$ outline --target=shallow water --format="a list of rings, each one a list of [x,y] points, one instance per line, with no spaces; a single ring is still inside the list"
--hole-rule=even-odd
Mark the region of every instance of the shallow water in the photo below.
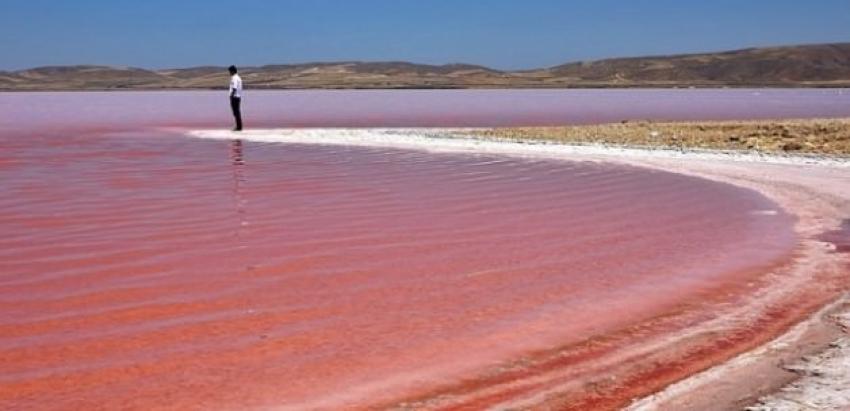
[[[687,120],[828,117],[850,117],[850,89],[650,89],[646,90],[397,90],[357,91],[248,91],[242,104],[247,127],[403,127],[552,125],[615,122],[628,119]],[[78,92],[0,93],[0,134],[38,130],[66,132],[70,129],[91,131],[93,127],[112,130],[123,130],[154,126],[227,127],[232,123],[225,91],[165,91],[135,92]]]
[[[527,352],[603,334],[658,315],[728,283],[750,281],[765,267],[785,257],[795,242],[789,218],[761,195],[731,186],[668,173],[605,164],[524,159],[496,155],[444,154],[377,148],[265,144],[235,141],[208,141],[140,128],[132,132],[38,132],[0,137],[0,339],[0,404],[5,408],[217,408],[321,405],[334,408],[402,395],[456,379]]]

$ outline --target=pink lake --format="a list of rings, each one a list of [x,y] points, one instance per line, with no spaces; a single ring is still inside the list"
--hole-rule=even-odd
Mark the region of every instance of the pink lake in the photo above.
[[[210,127],[221,125],[220,93],[164,93],[72,93],[0,94],[0,231],[0,407],[7,409],[212,409],[257,408],[329,409],[383,407],[471,381],[494,367],[530,354],[619,332],[679,310],[693,300],[710,299],[757,280],[766,269],[786,261],[796,244],[791,218],[760,194],[732,186],[681,175],[610,164],[518,158],[483,154],[441,154],[393,149],[192,139],[161,127]],[[337,111],[320,112],[325,93],[256,93],[245,106],[268,104],[249,118],[261,125],[489,125],[557,122],[557,113],[522,105],[498,107],[485,101],[476,115],[434,103],[381,91],[384,102],[349,102],[336,94]],[[598,115],[562,113],[571,121],[587,122],[665,112],[666,106],[604,111],[607,104],[597,103]],[[844,105],[829,105],[836,115],[847,115],[846,95],[829,95]],[[697,98],[701,92],[722,97],[723,91],[662,91]],[[816,108],[775,106],[764,115]],[[717,107],[710,117],[734,116],[729,107]],[[556,92],[526,92],[544,99]],[[395,98],[408,99],[401,106],[386,102]],[[287,101],[292,94],[307,107]]]

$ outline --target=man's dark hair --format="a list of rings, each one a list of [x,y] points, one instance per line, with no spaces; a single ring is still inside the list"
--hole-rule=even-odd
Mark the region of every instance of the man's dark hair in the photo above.
[[[231,75],[237,73],[237,68],[233,65],[231,65],[228,69]]]

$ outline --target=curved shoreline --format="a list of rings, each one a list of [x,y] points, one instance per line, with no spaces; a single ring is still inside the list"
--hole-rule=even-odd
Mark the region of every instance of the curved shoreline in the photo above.
[[[486,139],[471,139],[448,130],[312,130],[257,130],[238,134],[218,131],[191,131],[195,137],[295,143],[377,146],[457,152],[466,151],[591,161],[607,161],[680,173],[728,183],[758,191],[798,218],[795,228],[801,239],[800,252],[795,264],[770,278],[776,281],[746,307],[727,310],[721,318],[739,323],[731,326],[718,320],[713,328],[699,321],[701,338],[685,331],[675,339],[669,335],[653,340],[649,334],[642,347],[626,349],[617,346],[617,341],[596,341],[590,346],[561,348],[538,356],[522,366],[524,374],[511,370],[494,380],[492,376],[468,382],[465,389],[430,393],[407,400],[403,407],[439,408],[496,406],[525,408],[542,404],[575,409],[584,406],[612,408],[625,405],[630,399],[663,390],[634,404],[633,409],[675,409],[686,406],[691,409],[722,409],[750,404],[762,395],[776,390],[794,377],[780,367],[781,363],[827,346],[838,334],[831,332],[823,311],[810,315],[846,291],[837,284],[848,275],[848,255],[831,253],[830,246],[817,238],[820,234],[835,229],[850,213],[850,160],[803,157],[782,157],[753,154],[634,149],[597,146],[572,146],[524,141],[511,142]],[[585,369],[580,373],[589,387],[576,387],[573,383],[577,362],[600,348],[605,355],[615,352],[614,363],[597,364],[596,370]],[[679,360],[690,358],[691,363],[675,363],[673,358],[662,355],[665,347],[691,345],[689,350],[679,350]],[[652,368],[628,367],[630,361],[649,356],[662,363]],[[580,403],[570,392],[590,389],[596,393]],[[609,376],[631,378],[631,381],[602,381]],[[723,335],[724,346],[714,346],[719,335]],[[753,369],[759,370],[760,380],[754,382]],[[752,327],[760,327],[761,334],[753,334]],[[620,371],[610,371],[613,365],[619,365]],[[604,398],[617,391],[617,398]],[[793,310],[786,306],[795,301]]]

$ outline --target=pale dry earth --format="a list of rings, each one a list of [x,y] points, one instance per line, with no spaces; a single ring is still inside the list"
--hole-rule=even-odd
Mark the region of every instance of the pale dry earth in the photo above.
[[[780,120],[673,122],[631,121],[609,124],[548,127],[534,127],[504,128],[472,131],[474,135],[502,139],[543,141],[567,144],[600,144],[639,147],[664,148],[683,150],[701,149],[735,151],[748,151],[772,154],[811,154],[841,156],[850,156],[850,118],[832,119],[802,119]]]

